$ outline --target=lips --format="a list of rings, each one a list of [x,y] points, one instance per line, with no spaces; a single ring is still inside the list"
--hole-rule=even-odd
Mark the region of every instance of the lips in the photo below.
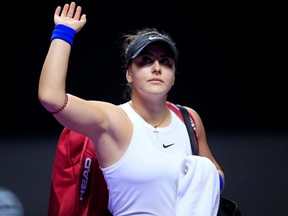
[[[154,78],[147,81],[151,82],[164,82],[160,79],[158,78]]]

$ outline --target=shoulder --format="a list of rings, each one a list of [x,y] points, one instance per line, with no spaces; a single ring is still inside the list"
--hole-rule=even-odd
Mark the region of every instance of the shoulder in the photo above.
[[[203,125],[202,120],[198,112],[193,108],[186,106],[185,106],[188,111],[194,120],[197,127],[202,127]]]
[[[191,117],[196,119],[201,119],[200,116],[196,110],[192,108],[185,105],[173,103],[169,101],[166,102],[169,108],[173,111],[178,110],[178,107],[181,106],[187,109]]]
[[[125,125],[129,124],[129,120],[123,111],[120,105],[115,104],[107,102],[99,101],[88,101],[90,104],[91,109],[89,109],[90,115],[84,118],[86,118],[88,122],[86,127],[87,128],[86,133],[89,137],[93,138],[93,140],[96,139],[104,134],[108,135],[109,136],[116,136],[118,133],[120,125]],[[121,136],[122,134],[118,135]]]
[[[200,118],[200,116],[197,111],[193,108],[185,106],[189,113],[192,114],[193,117],[196,118]]]
[[[178,104],[179,105],[186,108],[188,111],[190,116],[193,120],[195,124],[198,131],[200,131],[204,129],[203,123],[201,118],[198,112],[193,108],[185,105],[172,103],[173,102],[167,102],[167,104],[168,106],[173,108],[174,109],[173,107],[177,107]],[[175,108],[177,109],[179,108]]]

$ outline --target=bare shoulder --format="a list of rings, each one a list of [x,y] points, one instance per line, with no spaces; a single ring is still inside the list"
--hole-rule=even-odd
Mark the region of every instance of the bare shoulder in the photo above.
[[[197,134],[198,138],[200,138],[204,136],[205,136],[205,131],[204,126],[202,120],[200,116],[196,110],[190,107],[186,107],[188,111],[189,112],[191,113],[195,122]]]
[[[199,121],[200,120],[201,122],[201,117],[200,116],[196,110],[190,107],[185,106],[187,109],[189,113],[191,113],[195,121]]]

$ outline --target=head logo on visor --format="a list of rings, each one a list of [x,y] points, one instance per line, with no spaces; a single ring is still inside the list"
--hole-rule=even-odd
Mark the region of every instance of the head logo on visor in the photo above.
[[[170,50],[172,54],[174,59],[177,60],[178,58],[178,52],[174,42],[168,37],[160,33],[155,31],[151,31],[143,34],[138,37],[127,47],[126,52],[126,68],[127,68],[133,58],[137,57],[143,50],[147,46],[152,43],[158,42],[162,43],[167,46]]]

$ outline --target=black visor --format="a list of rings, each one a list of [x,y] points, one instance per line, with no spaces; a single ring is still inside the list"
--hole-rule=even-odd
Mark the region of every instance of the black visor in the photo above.
[[[167,46],[171,51],[172,56],[176,61],[178,57],[178,52],[176,47],[173,41],[169,38],[157,32],[153,31],[152,32],[146,33],[135,39],[128,47],[126,51],[126,69],[130,63],[130,61],[136,57],[142,52],[144,48],[148,46],[149,44],[157,42],[161,43]]]

